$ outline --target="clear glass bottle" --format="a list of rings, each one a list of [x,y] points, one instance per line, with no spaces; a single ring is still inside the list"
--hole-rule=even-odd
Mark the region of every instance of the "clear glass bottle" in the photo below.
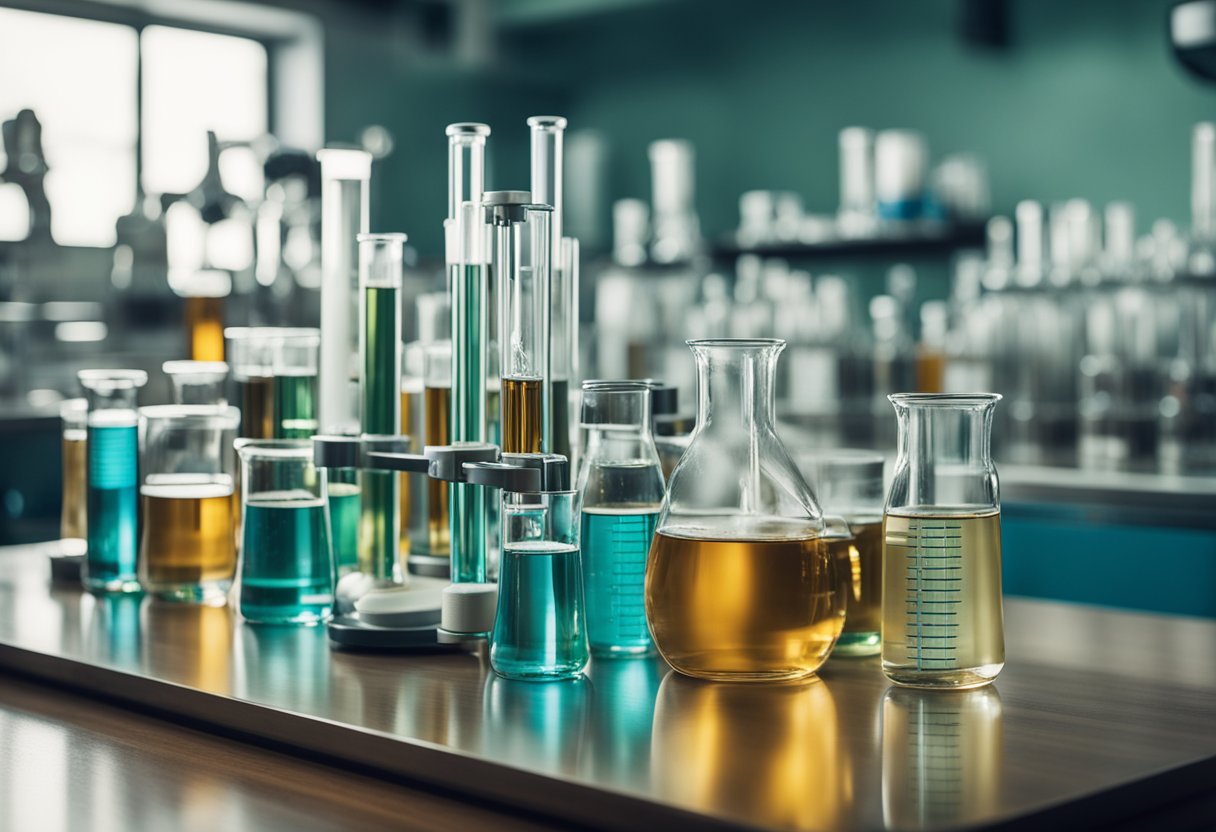
[[[898,456],[884,512],[882,650],[883,671],[894,683],[913,687],[965,689],[990,683],[1004,666],[999,485],[990,450],[991,425],[998,394],[898,394],[890,396],[898,417]]]
[[[635,655],[648,653],[653,647],[645,616],[644,589],[646,563],[665,490],[659,459],[651,431],[650,390],[646,382],[598,382],[583,385],[581,423],[588,430],[584,461],[577,486],[581,502],[581,542],[587,611],[587,633],[593,656]]]
[[[78,377],[89,403],[87,422],[87,551],[82,576],[85,587],[94,592],[138,592],[137,560],[138,550],[138,417],[136,409],[138,390],[147,383],[147,374],[141,370],[97,370],[80,370]]]
[[[776,361],[785,341],[773,339],[714,339],[688,342],[697,360],[698,425],[689,446],[673,472],[649,556],[646,580],[646,611],[659,653],[677,670],[688,675],[724,681],[768,681],[803,678],[812,675],[826,659],[842,630],[834,567],[822,536],[825,524],[812,493],[774,430],[774,380]]]

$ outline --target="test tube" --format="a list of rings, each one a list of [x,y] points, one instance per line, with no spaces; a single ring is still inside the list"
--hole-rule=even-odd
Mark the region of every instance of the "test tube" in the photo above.
[[[452,343],[447,341],[429,343],[424,351],[425,446],[443,446],[451,444],[453,382],[452,373]],[[449,483],[428,477],[427,486],[427,552],[433,556],[448,555],[451,550],[449,503]]]
[[[273,432],[275,438],[306,439],[317,433],[318,381],[318,366],[320,331],[315,328],[275,328],[270,331],[270,347],[273,394]]]
[[[78,377],[89,403],[87,422],[87,551],[82,576],[85,587],[94,592],[137,592],[140,588],[137,575],[138,481],[138,417],[136,409],[137,391],[147,383],[147,374],[140,370],[96,370],[80,370]]]
[[[169,378],[174,388],[174,403],[183,405],[227,405],[225,386],[228,378],[229,366],[225,361],[215,361],[176,360],[163,362],[162,370]]]
[[[385,436],[397,435],[401,419],[401,308],[399,299],[403,267],[403,250],[406,234],[358,234],[360,301],[359,353],[361,357],[361,392],[360,423],[363,434]],[[399,583],[402,579],[399,561],[400,517],[398,511],[398,474],[386,471],[362,471],[361,475],[362,507],[359,544],[362,571],[381,583]]]
[[[676,139],[665,139],[651,143],[648,149],[652,172],[653,234],[651,254],[655,262],[665,264],[685,262],[693,258],[700,249],[700,227],[694,204],[694,148],[690,141]]]
[[[87,529],[86,478],[87,450],[87,422],[88,404],[86,399],[76,398],[63,401],[60,406],[60,414],[62,421],[63,489],[61,513],[60,537],[65,543],[64,549],[76,554],[83,554]]]
[[[1216,124],[1209,122],[1200,122],[1194,126],[1192,136],[1192,235],[1198,243],[1212,243],[1216,238]]]
[[[324,433],[355,433],[358,428],[359,339],[358,266],[357,236],[368,231],[369,198],[368,189],[372,156],[363,150],[328,149],[318,152],[322,182],[322,253],[320,395],[319,425]]]
[[[502,401],[502,445],[504,453],[545,453],[552,447],[550,347],[550,259],[551,249],[550,206],[531,204],[529,192],[520,191],[496,191],[485,194],[486,216],[494,231],[493,268],[498,280],[500,362]]]

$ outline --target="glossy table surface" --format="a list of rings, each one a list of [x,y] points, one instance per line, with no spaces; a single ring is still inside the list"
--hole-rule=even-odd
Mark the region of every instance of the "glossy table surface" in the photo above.
[[[725,828],[864,829],[1042,828],[1043,824],[1110,824],[1203,794],[1216,784],[1216,622],[1120,612],[1020,599],[1006,600],[1008,666],[992,688],[969,692],[933,693],[890,689],[874,660],[831,659],[815,682],[780,686],[707,684],[679,677],[657,660],[594,661],[584,681],[540,684],[496,678],[479,655],[381,656],[332,652],[321,628],[261,628],[242,624],[228,609],[171,605],[127,597],[101,598],[48,586],[47,545],[0,550],[0,667],[98,693],[226,733],[405,780],[594,827],[633,828],[693,822]]]

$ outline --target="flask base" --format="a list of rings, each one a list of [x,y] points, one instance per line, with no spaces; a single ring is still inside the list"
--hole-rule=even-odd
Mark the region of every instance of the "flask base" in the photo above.
[[[1004,662],[977,667],[944,671],[938,670],[927,672],[905,667],[893,667],[884,663],[883,673],[893,683],[902,687],[933,690],[966,690],[982,687],[992,683],[1003,668]]]

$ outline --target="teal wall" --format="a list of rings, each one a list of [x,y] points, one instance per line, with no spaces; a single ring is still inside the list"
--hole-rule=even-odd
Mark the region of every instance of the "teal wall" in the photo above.
[[[572,17],[515,31],[511,43],[516,59],[540,62],[569,88],[571,127],[600,129],[613,143],[611,196],[646,196],[650,188],[644,148],[652,139],[679,135],[696,141],[699,157],[698,203],[706,230],[716,234],[736,225],[738,193],[755,187],[800,190],[811,209],[831,211],[837,201],[836,132],[845,125],[918,128],[928,135],[934,156],[971,149],[988,159],[996,210],[1008,211],[1019,198],[1055,200],[1079,196],[1098,202],[1128,198],[1137,205],[1143,226],[1160,215],[1184,222],[1188,211],[1189,129],[1195,121],[1216,117],[1216,88],[1190,79],[1173,62],[1166,43],[1166,0],[1012,0],[1014,45],[1004,52],[985,52],[963,45],[955,34],[958,5],[954,0],[822,2],[803,0],[668,0],[596,14]]]

